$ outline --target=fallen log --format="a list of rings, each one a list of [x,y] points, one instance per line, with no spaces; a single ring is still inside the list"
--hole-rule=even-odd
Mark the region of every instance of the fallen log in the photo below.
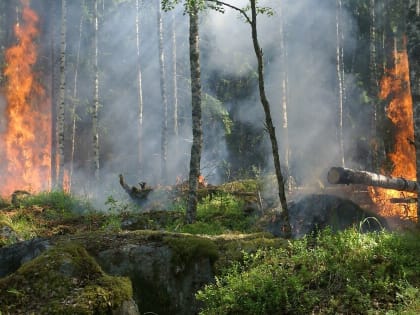
[[[329,183],[334,184],[361,184],[363,185],[379,187],[401,191],[412,192],[418,192],[419,188],[419,183],[415,181],[410,180],[400,177],[391,177],[375,173],[364,171],[359,171],[341,167],[332,167],[329,171],[327,177]]]

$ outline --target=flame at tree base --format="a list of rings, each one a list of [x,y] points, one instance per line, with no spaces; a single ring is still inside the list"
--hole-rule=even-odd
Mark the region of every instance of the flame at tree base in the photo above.
[[[394,167],[390,175],[396,177],[403,177],[410,180],[416,180],[416,156],[414,144],[414,134],[413,111],[412,100],[410,88],[409,65],[405,38],[403,42],[404,48],[402,51],[395,50],[393,55],[394,61],[394,67],[387,71],[381,81],[381,89],[379,97],[384,100],[389,100],[386,114],[395,127],[395,139],[393,151],[387,156],[392,162]],[[378,207],[378,214],[385,217],[391,217],[403,219],[417,220],[417,203],[399,203],[394,204],[390,202],[390,198],[416,198],[417,194],[386,189],[369,187],[369,191],[372,199]]]
[[[0,195],[7,196],[17,190],[26,190],[34,192],[50,189],[51,167],[51,117],[50,104],[41,85],[36,80],[33,68],[37,60],[37,49],[35,40],[39,32],[37,28],[38,16],[29,6],[29,2],[22,0],[22,22],[16,24],[14,30],[17,40],[17,44],[7,49],[5,56],[6,60],[6,66],[4,70],[4,75],[7,79],[5,91],[5,99],[7,104],[4,115],[5,120],[1,130],[5,130],[0,136],[0,153],[2,180],[0,187]]]

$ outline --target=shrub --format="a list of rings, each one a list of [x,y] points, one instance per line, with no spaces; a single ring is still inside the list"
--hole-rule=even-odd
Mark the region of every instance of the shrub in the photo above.
[[[302,314],[317,313],[334,314],[338,313],[359,314],[399,308],[405,304],[413,306],[410,299],[418,293],[418,288],[414,294],[409,288],[416,288],[420,283],[420,258],[418,254],[420,247],[420,235],[406,234],[400,235],[386,232],[367,234],[360,234],[354,228],[335,234],[325,231],[314,239],[309,237],[291,242],[288,249],[261,250],[254,254],[248,256],[243,264],[236,264],[224,275],[218,278],[215,284],[209,285],[197,294],[197,298],[205,304],[201,314]]]

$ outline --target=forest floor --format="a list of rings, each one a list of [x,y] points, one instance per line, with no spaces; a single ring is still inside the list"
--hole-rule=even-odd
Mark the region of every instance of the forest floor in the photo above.
[[[35,297],[44,301],[51,300],[48,309],[33,304],[31,310],[44,315],[64,312],[82,314],[104,313],[133,298],[140,304],[130,286],[130,280],[135,291],[134,279],[107,275],[91,257],[93,243],[103,244],[110,243],[114,247],[123,247],[123,241],[129,238],[158,241],[170,245],[171,250],[181,251],[183,256],[205,256],[210,258],[217,281],[209,280],[208,285],[195,292],[201,314],[307,314],[420,314],[420,232],[416,229],[397,233],[384,231],[362,234],[355,228],[336,233],[327,231],[297,240],[287,241],[264,232],[258,207],[250,206],[249,194],[233,195],[231,191],[249,192],[254,187],[251,181],[239,184],[225,186],[226,192],[202,198],[199,205],[196,224],[188,225],[184,223],[185,201],[180,199],[170,204],[170,208],[157,209],[163,204],[155,203],[156,209],[143,212],[137,206],[109,197],[106,206],[108,211],[97,211],[87,202],[61,192],[42,193],[24,198],[13,205],[3,200],[0,208],[0,251],[29,240],[45,239],[56,245],[60,243],[60,253],[54,252],[54,246],[33,261],[44,264],[56,254],[61,259],[59,264],[51,263],[50,269],[39,268],[30,261],[24,263],[14,272],[0,279],[0,314],[20,314],[28,311],[21,303],[33,301]],[[47,282],[40,289],[28,274],[54,274],[51,268],[64,269],[65,277],[73,279],[68,285],[68,290],[57,294],[36,296],[37,290],[51,292]],[[179,245],[179,234],[187,237],[188,250]],[[62,274],[49,282],[63,283]],[[70,257],[77,257],[71,268],[67,266]],[[77,258],[85,262],[79,268]],[[81,279],[79,274],[91,274]],[[139,305],[141,313],[147,311]],[[161,308],[159,314],[165,314],[165,310]],[[73,241],[69,246],[64,240]]]

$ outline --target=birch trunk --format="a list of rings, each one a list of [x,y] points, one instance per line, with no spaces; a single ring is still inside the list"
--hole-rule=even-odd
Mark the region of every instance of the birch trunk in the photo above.
[[[161,179],[164,184],[167,180],[167,158],[168,136],[168,111],[166,91],[166,77],[164,52],[163,37],[163,30],[162,11],[161,4],[160,0],[158,0],[158,8],[157,13],[158,27],[159,49],[159,56],[160,78],[160,88],[162,104],[162,123],[161,146]]]
[[[73,90],[73,105],[71,110],[72,118],[72,126],[71,145],[70,160],[69,183],[69,190],[71,190],[72,180],[74,168],[74,160],[76,144],[76,120],[77,122],[76,108],[79,102],[78,97],[78,72],[80,60],[80,55],[82,38],[82,34],[84,19],[84,14],[82,11],[79,26],[79,37],[77,49],[75,69],[74,75]],[[82,9],[84,6],[85,0],[82,3]]]
[[[189,18],[190,22],[189,31],[190,61],[191,81],[192,129],[193,141],[191,151],[189,177],[189,187],[186,217],[187,223],[192,223],[196,220],[197,204],[197,200],[198,178],[200,174],[200,165],[202,145],[202,124],[201,101],[202,103],[201,86],[200,59],[199,42],[199,37],[198,10],[197,5],[194,1],[189,9]]]
[[[58,105],[57,96],[57,79],[56,54],[56,50],[57,40],[56,42],[57,33],[56,22],[58,14],[57,13],[57,9],[58,5],[56,1],[51,2],[51,15],[52,19],[51,26],[51,33],[50,52],[51,62],[50,66],[51,72],[51,125],[51,145],[52,149],[51,156],[51,187],[56,187],[57,181],[57,119],[57,103]]]
[[[288,87],[288,72],[287,68],[288,62],[288,57],[286,43],[285,22],[284,23],[285,15],[283,12],[281,5],[279,9],[280,27],[280,42],[281,74],[281,85],[282,97],[281,101],[282,115],[282,128],[284,147],[284,167],[287,173],[287,189],[290,193],[292,189],[292,177],[290,171],[290,167],[289,163],[290,153],[289,137],[288,128]]]
[[[58,154],[57,159],[58,159],[57,168],[57,188],[63,189],[64,169],[64,138],[65,100],[66,78],[66,12],[66,0],[61,0],[61,25],[60,48],[60,86],[59,91],[57,121],[57,149]]]
[[[176,28],[176,23],[175,14],[176,13],[172,12],[172,63],[173,85],[173,132],[176,138],[177,141],[178,139],[179,130],[178,113],[178,96],[177,73],[177,51]]]
[[[96,181],[99,181],[99,171],[100,167],[99,150],[99,128],[98,124],[99,104],[99,80],[98,57],[98,33],[99,29],[98,24],[98,0],[94,0],[94,56],[94,95],[92,113],[92,121],[93,143],[93,159],[94,177]]]
[[[270,105],[265,92],[263,53],[258,41],[257,28],[257,17],[256,0],[250,0],[251,10],[251,18],[250,22],[252,31],[252,40],[258,64],[258,75],[260,99],[265,113],[265,120],[267,131],[268,131],[271,143],[275,169],[278,185],[280,202],[283,210],[282,214],[284,221],[284,230],[286,239],[291,237],[291,229],[285,189],[284,179],[282,175],[280,161],[279,157],[277,140],[275,132],[275,128],[272,121]]]
[[[363,171],[354,170],[346,168],[340,167],[332,167],[329,171],[327,177],[329,183],[334,184],[358,184],[396,190],[410,192],[416,192],[419,187],[418,182],[409,180],[403,178],[391,177],[375,173]]]
[[[410,81],[414,115],[414,130],[415,136],[416,158],[416,177],[418,182],[420,179],[420,43],[420,5],[418,0],[416,2],[410,1],[410,7],[408,11],[407,25],[408,49],[408,53],[410,65]],[[420,197],[417,200],[417,222],[420,226]]]
[[[340,162],[343,168],[345,164],[344,151],[343,125],[343,113],[344,91],[344,81],[342,65],[342,23],[341,19],[342,9],[342,4],[341,0],[337,0],[336,3],[336,60],[337,75],[338,85],[338,131],[339,153]]]
[[[138,126],[139,130],[138,137],[138,157],[139,173],[142,174],[143,160],[143,102],[142,79],[141,59],[140,54],[140,0],[136,0],[136,46],[137,58],[136,62],[137,66],[137,86],[138,108]]]

